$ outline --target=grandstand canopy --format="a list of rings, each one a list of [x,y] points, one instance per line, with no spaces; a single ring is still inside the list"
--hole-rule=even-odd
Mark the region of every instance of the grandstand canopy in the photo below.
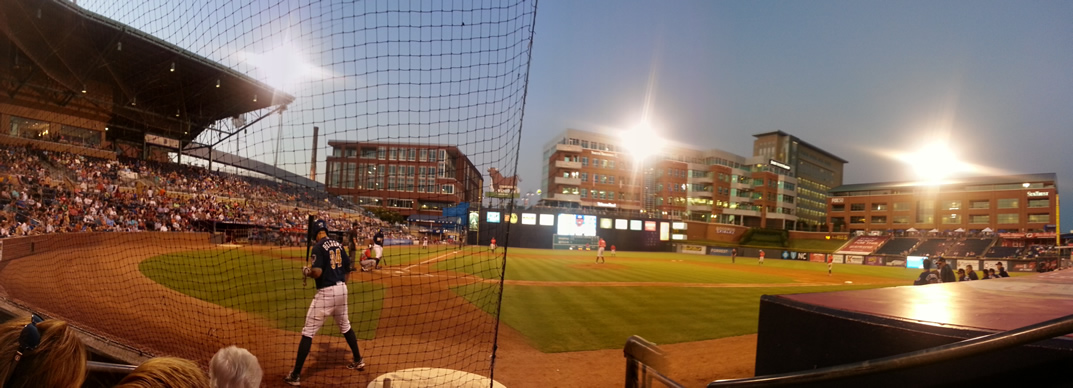
[[[191,140],[216,121],[273,106],[290,104],[295,98],[224,66],[128,26],[88,11],[67,0],[0,0],[0,32],[4,37],[0,51],[14,57],[12,68],[4,78],[3,91],[13,98],[30,87],[52,97],[44,103],[63,108],[74,99],[86,99],[98,115],[103,112],[108,118],[109,138],[123,138],[140,142],[146,133],[187,141]]]

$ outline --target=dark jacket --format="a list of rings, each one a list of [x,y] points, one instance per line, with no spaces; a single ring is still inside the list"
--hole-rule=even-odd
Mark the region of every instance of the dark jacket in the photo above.
[[[957,280],[956,276],[954,272],[948,264],[942,266],[940,270],[940,278],[944,283],[949,282],[956,282]]]

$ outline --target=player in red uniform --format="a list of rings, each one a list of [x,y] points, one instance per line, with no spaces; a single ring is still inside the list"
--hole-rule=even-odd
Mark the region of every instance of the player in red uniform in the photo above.
[[[598,251],[596,259],[596,263],[604,263],[605,261],[604,256],[604,252],[606,245],[606,241],[602,238],[600,238],[598,244]]]
[[[494,253],[496,249],[496,239],[493,237],[490,242],[490,250]]]

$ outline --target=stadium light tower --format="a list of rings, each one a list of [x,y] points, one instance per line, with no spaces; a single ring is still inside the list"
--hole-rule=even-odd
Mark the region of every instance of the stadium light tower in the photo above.
[[[637,168],[641,169],[643,179],[642,184],[641,211],[647,213],[653,213],[654,201],[649,201],[649,186],[654,183],[654,177],[648,163],[650,158],[661,153],[667,142],[647,122],[643,122],[629,130],[625,131],[621,134],[623,147],[632,155],[634,166],[634,177],[637,177]]]

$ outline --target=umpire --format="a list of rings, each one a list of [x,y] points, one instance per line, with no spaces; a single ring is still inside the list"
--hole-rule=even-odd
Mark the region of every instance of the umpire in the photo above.
[[[348,317],[346,276],[350,268],[350,259],[341,243],[327,237],[327,224],[322,220],[316,220],[311,227],[315,232],[317,240],[312,249],[312,265],[302,268],[303,275],[315,279],[317,292],[307,312],[294,369],[285,378],[286,383],[293,386],[300,386],[300,375],[304,362],[310,351],[313,337],[323,325],[325,317],[329,315],[333,316],[353,353],[353,362],[347,365],[348,369],[364,370],[365,364],[360,354],[355,333],[352,328]]]

